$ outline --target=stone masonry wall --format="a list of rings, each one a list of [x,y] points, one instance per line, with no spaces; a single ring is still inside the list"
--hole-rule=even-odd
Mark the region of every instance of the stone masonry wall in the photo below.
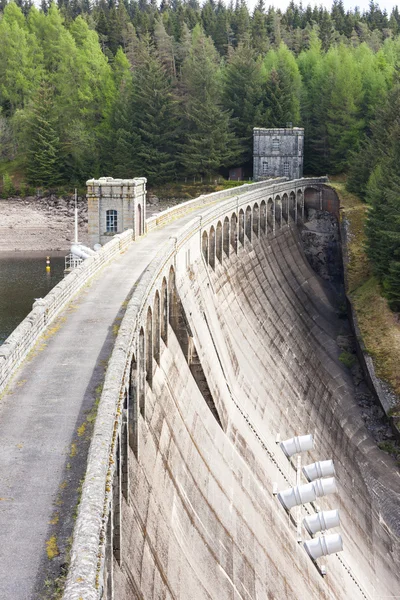
[[[287,129],[283,128],[270,129],[254,128],[253,133],[253,176],[255,181],[265,178],[272,177],[287,177],[290,179],[297,179],[303,176],[303,159],[304,129],[298,128]]]

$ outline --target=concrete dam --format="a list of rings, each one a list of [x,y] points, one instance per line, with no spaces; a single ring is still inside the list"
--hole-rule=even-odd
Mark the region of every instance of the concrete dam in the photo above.
[[[93,435],[76,523],[64,600],[116,599],[246,600],[375,599],[400,597],[400,476],[394,461],[379,449],[363,424],[349,370],[340,361],[337,339],[347,327],[325,283],[314,273],[304,253],[299,232],[310,208],[339,214],[338,198],[323,178],[261,183],[199,199],[182,219],[183,212],[147,220],[147,236],[123,249],[128,268],[140,257],[133,289],[109,362]],[[298,472],[299,458],[288,458],[277,441],[312,434],[315,446],[301,455],[302,465],[333,459],[337,491],[286,511],[277,493],[308,481]],[[339,509],[340,525],[333,530],[342,536],[344,549],[313,560],[304,545],[313,538],[301,524],[305,517]],[[153,241],[153,256],[140,254],[141,245]],[[107,266],[100,277],[107,277]]]

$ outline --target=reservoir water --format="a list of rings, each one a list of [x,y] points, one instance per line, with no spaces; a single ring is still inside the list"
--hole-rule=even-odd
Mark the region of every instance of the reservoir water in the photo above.
[[[64,255],[51,256],[51,271],[46,273],[46,254],[0,254],[0,345],[3,342],[32,309],[32,304],[36,298],[42,298],[63,278],[64,264]]]

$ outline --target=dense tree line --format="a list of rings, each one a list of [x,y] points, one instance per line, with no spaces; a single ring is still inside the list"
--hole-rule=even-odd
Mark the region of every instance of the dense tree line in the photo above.
[[[196,0],[162,0],[161,5],[145,0],[107,1],[65,0],[50,5],[44,0],[39,10],[27,0],[9,3],[0,0],[0,162],[21,169],[28,184],[47,187],[82,182],[88,177],[106,173],[118,177],[145,175],[153,184],[185,176],[211,174],[239,164],[251,167],[253,126],[284,127],[288,122],[305,127],[305,173],[316,174],[349,172],[348,188],[362,194],[371,205],[368,223],[368,251],[393,308],[400,309],[400,205],[398,164],[400,160],[400,57],[399,14],[396,7],[389,16],[372,1],[367,12],[345,11],[341,0],[334,0],[331,11],[291,4],[285,12],[272,8],[266,9],[260,0],[251,16],[243,0],[226,6],[221,1],[207,0],[201,7]],[[12,180],[7,176],[7,190]]]
[[[379,33],[379,43],[347,37],[332,26],[336,42],[328,44],[321,34],[320,9],[311,11],[314,16],[309,22],[306,11],[291,4],[285,13],[279,13],[279,33],[270,11],[259,4],[250,18],[244,2],[234,8],[209,2],[200,7],[192,0],[185,4],[161,5],[159,9],[153,4],[97,4],[93,7],[65,1],[59,6],[42,4],[42,10],[12,2],[6,4],[0,22],[0,153],[3,161],[16,159],[23,164],[28,182],[46,186],[81,180],[88,176],[106,172],[121,176],[145,174],[151,182],[166,181],[179,176],[209,174],[237,164],[252,165],[252,127],[257,126],[285,126],[289,122],[306,128],[305,171],[316,173],[334,173],[346,170],[350,154],[356,152],[369,132],[377,107],[382,105],[393,85],[394,72],[400,56],[400,39],[384,29],[370,29],[372,13],[382,15],[374,21],[381,24],[388,18],[372,3],[368,14],[344,13],[341,3],[335,1],[329,18],[339,22],[338,11],[345,19],[356,16],[370,34]],[[285,43],[282,24],[307,33],[307,41],[295,51]],[[221,10],[227,19],[219,24]]]
[[[396,83],[388,94],[384,103],[378,107],[376,116],[363,140],[359,151],[352,157],[347,185],[349,190],[362,195],[369,204],[369,208],[366,228],[367,238],[366,250],[377,276],[381,282],[392,310],[400,311],[400,174],[399,170],[400,160],[400,78],[396,76]]]

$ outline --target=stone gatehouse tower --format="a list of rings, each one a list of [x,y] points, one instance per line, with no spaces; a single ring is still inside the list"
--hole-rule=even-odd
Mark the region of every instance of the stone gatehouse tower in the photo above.
[[[253,128],[253,140],[254,144],[253,159],[253,177],[255,181],[266,179],[273,177],[287,177],[290,179],[297,179],[303,177],[303,162],[304,128],[275,128],[271,129],[257,128]]]
[[[114,235],[133,228],[133,238],[135,239],[144,233],[146,214],[146,178],[126,179],[116,179],[109,177],[104,177],[97,180],[87,180],[88,218],[88,230],[91,247],[96,243],[105,244]]]

